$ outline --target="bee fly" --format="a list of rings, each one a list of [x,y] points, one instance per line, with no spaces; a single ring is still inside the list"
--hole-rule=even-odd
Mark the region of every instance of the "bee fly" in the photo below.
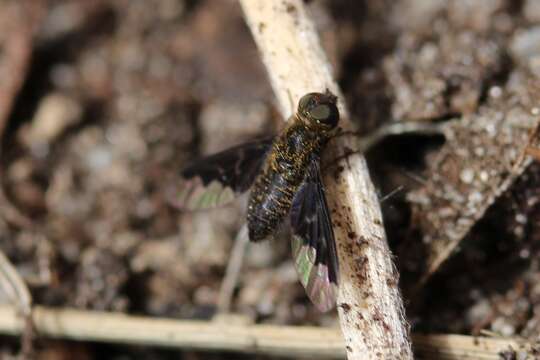
[[[310,299],[322,312],[334,308],[337,293],[338,273],[338,261],[331,220],[321,179],[320,156],[328,141],[336,132],[339,116],[335,96],[328,91],[324,93],[309,93],[300,99],[297,112],[292,116],[284,130],[277,136],[243,144],[200,160],[186,167],[181,173],[186,182],[172,200],[176,206],[185,209],[203,209],[222,205],[233,200],[236,195],[250,190],[247,213],[247,225],[250,240],[256,242],[271,237],[281,223],[289,216],[292,230],[292,250],[296,269]]]

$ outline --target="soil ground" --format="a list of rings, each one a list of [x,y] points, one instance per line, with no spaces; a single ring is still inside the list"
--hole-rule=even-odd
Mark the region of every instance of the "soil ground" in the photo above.
[[[22,79],[20,91],[4,88],[5,97],[13,97],[11,109],[0,121],[2,131],[0,161],[1,187],[6,199],[0,203],[0,246],[29,285],[35,303],[50,306],[113,311],[185,319],[209,319],[215,314],[217,297],[235,234],[245,219],[242,201],[222,209],[192,213],[179,212],[168,204],[164,189],[180,180],[179,170],[189,161],[261,135],[276,133],[282,126],[266,74],[237,2],[229,0],[114,0],[50,0],[34,12],[34,20],[19,23],[17,31],[0,36],[0,78],[5,85],[15,75]],[[508,114],[517,104],[538,104],[540,69],[540,7],[535,0],[380,1],[308,1],[325,47],[356,123],[365,134],[390,121],[426,121],[462,124],[490,111]],[[414,332],[477,334],[482,330],[538,341],[540,327],[540,163],[531,164],[475,223],[455,252],[421,289],[413,291],[421,271],[422,250],[429,229],[422,226],[431,209],[415,205],[409,194],[422,192],[431,180],[437,155],[450,141],[442,136],[415,135],[390,137],[367,154],[372,175],[381,197],[402,186],[402,190],[382,202],[386,231],[400,271],[409,320]],[[262,323],[337,325],[336,313],[320,314],[308,301],[294,271],[287,239],[250,247],[233,301],[233,310]],[[238,355],[183,352],[137,347],[36,340],[36,351],[40,359],[215,359],[244,358]],[[10,61],[10,40],[30,52],[27,68]],[[29,5],[24,1],[5,1],[0,4],[0,14],[5,18]],[[7,357],[20,351],[17,339],[1,337],[0,353]],[[465,174],[459,166],[453,172],[458,179]],[[25,43],[24,31],[35,34]]]

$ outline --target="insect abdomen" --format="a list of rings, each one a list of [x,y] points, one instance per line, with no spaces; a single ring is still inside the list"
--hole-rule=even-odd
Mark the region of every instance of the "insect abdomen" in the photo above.
[[[297,190],[301,180],[289,179],[284,175],[270,169],[267,170],[257,179],[252,189],[248,206],[247,218],[250,241],[259,241],[264,239],[273,233],[281,221],[289,213],[294,195]]]
[[[322,143],[319,137],[308,132],[300,122],[296,121],[292,126],[286,129],[282,136],[276,139],[261,175],[257,178],[251,191],[248,207],[247,218],[250,241],[263,240],[274,232],[279,224],[289,212],[294,197],[305,176],[306,170],[312,155],[319,151]]]

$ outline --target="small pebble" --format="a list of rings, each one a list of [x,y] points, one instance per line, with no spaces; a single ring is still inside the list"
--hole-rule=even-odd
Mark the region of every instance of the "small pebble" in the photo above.
[[[40,103],[29,128],[23,128],[22,139],[25,144],[30,147],[40,147],[50,144],[70,126],[74,125],[81,121],[82,115],[82,110],[78,102],[62,94],[56,93],[45,97]]]
[[[471,184],[474,179],[474,172],[472,169],[468,168],[465,169],[461,171],[460,177],[461,181],[467,184]]]

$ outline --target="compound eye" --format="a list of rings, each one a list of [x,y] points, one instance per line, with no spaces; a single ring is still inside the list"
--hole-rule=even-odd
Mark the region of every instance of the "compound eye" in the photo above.
[[[299,103],[298,108],[300,112],[307,110],[307,109],[310,104],[314,99],[315,98],[314,94],[310,93],[308,94],[303,96],[299,101]]]
[[[326,105],[319,105],[309,111],[310,115],[315,119],[321,122],[325,122],[326,119],[330,116],[331,112],[330,107]]]
[[[333,127],[336,126],[339,119],[338,111],[335,105],[331,104],[322,104],[324,105],[319,105],[310,110],[309,114],[316,121],[325,125]]]

